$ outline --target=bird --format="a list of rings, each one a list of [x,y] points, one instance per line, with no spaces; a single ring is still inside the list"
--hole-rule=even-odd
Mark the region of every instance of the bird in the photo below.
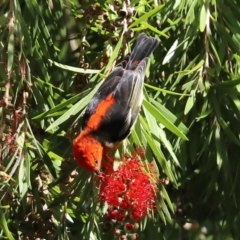
[[[86,107],[82,123],[82,130],[78,136],[73,141],[73,156],[80,167],[87,171],[93,172],[97,172],[101,171],[103,154],[119,147],[123,140],[129,136],[137,119],[143,100],[143,88],[146,69],[150,54],[156,49],[160,41],[156,38],[152,37],[148,37],[145,33],[141,33],[137,38],[136,43],[132,51],[125,56],[120,63],[116,65],[106,78]]]

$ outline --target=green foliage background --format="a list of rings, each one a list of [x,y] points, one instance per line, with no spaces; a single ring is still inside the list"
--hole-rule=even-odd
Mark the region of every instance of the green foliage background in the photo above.
[[[71,141],[80,130],[81,118],[84,108],[95,92],[106,75],[120,58],[128,52],[139,32],[144,32],[161,40],[160,45],[151,57],[146,79],[145,98],[141,114],[129,141],[125,142],[125,150],[130,153],[134,146],[141,144],[147,149],[146,158],[150,161],[155,160],[160,172],[160,177],[170,181],[168,185],[161,185],[162,196],[159,202],[160,210],[150,219],[142,221],[140,225],[140,239],[240,239],[239,227],[240,223],[239,213],[240,195],[239,173],[240,139],[240,90],[239,86],[240,42],[239,0],[231,1],[221,0],[135,1],[127,2],[66,0],[56,1],[2,0],[0,4],[0,135],[0,200],[0,235],[2,239],[112,239],[112,229],[107,229],[102,217],[103,209],[98,205],[96,188],[90,174],[78,168],[71,155]],[[129,11],[125,10],[125,5],[129,7]]]

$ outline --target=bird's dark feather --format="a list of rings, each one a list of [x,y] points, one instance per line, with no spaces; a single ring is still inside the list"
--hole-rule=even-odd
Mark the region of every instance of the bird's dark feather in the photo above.
[[[119,142],[128,136],[139,112],[142,101],[143,88],[145,72],[149,56],[159,43],[157,39],[145,36],[147,34],[140,34],[137,40],[137,42],[132,52],[124,57],[124,59],[116,66],[103,83],[93,98],[89,103],[86,109],[83,119],[83,129],[87,124],[89,118],[95,114],[95,111],[100,102],[104,100],[109,94],[113,94],[115,101],[114,105],[110,107],[107,111],[99,126],[99,129],[91,134],[104,144],[105,142],[112,143]]]

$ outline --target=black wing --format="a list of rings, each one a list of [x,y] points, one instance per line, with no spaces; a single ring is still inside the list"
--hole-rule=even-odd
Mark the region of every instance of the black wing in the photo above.
[[[90,117],[95,111],[96,108],[100,102],[104,99],[112,92],[113,92],[116,87],[120,81],[123,74],[124,70],[121,66],[114,68],[114,69],[104,81],[102,85],[100,87],[97,92],[88,104],[85,111],[83,118],[82,128],[84,128],[86,125]]]
[[[143,88],[145,71],[147,63],[148,58],[145,58],[138,66],[134,71],[129,70],[125,71],[120,81],[113,92],[113,95],[116,101],[116,103],[107,111],[106,115],[102,121],[100,127],[97,132],[93,134],[101,140],[104,139],[105,143],[112,143],[121,141],[127,137],[131,132],[133,126],[140,110],[143,98]]]
[[[86,109],[83,119],[83,129],[87,124],[89,118],[94,114],[97,107],[101,101],[105,99],[108,95],[112,93],[116,101],[114,105],[109,108],[98,129],[94,134],[101,142],[101,139],[110,143],[116,142],[122,140],[128,136],[139,112],[142,103],[143,95],[143,88],[145,72],[149,56],[159,44],[159,40],[148,36],[142,32],[138,37],[132,52],[125,56],[121,62],[114,69],[106,79],[93,98],[89,103]]]

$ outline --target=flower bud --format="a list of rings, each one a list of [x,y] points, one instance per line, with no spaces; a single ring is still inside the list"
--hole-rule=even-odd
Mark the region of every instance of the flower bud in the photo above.
[[[125,230],[130,231],[134,228],[134,225],[130,223],[126,223],[124,227]]]
[[[122,240],[127,240],[127,236],[126,235],[122,235],[122,237],[121,235],[119,239]]]
[[[139,235],[136,233],[134,233],[130,235],[130,238],[133,240],[139,239]]]

